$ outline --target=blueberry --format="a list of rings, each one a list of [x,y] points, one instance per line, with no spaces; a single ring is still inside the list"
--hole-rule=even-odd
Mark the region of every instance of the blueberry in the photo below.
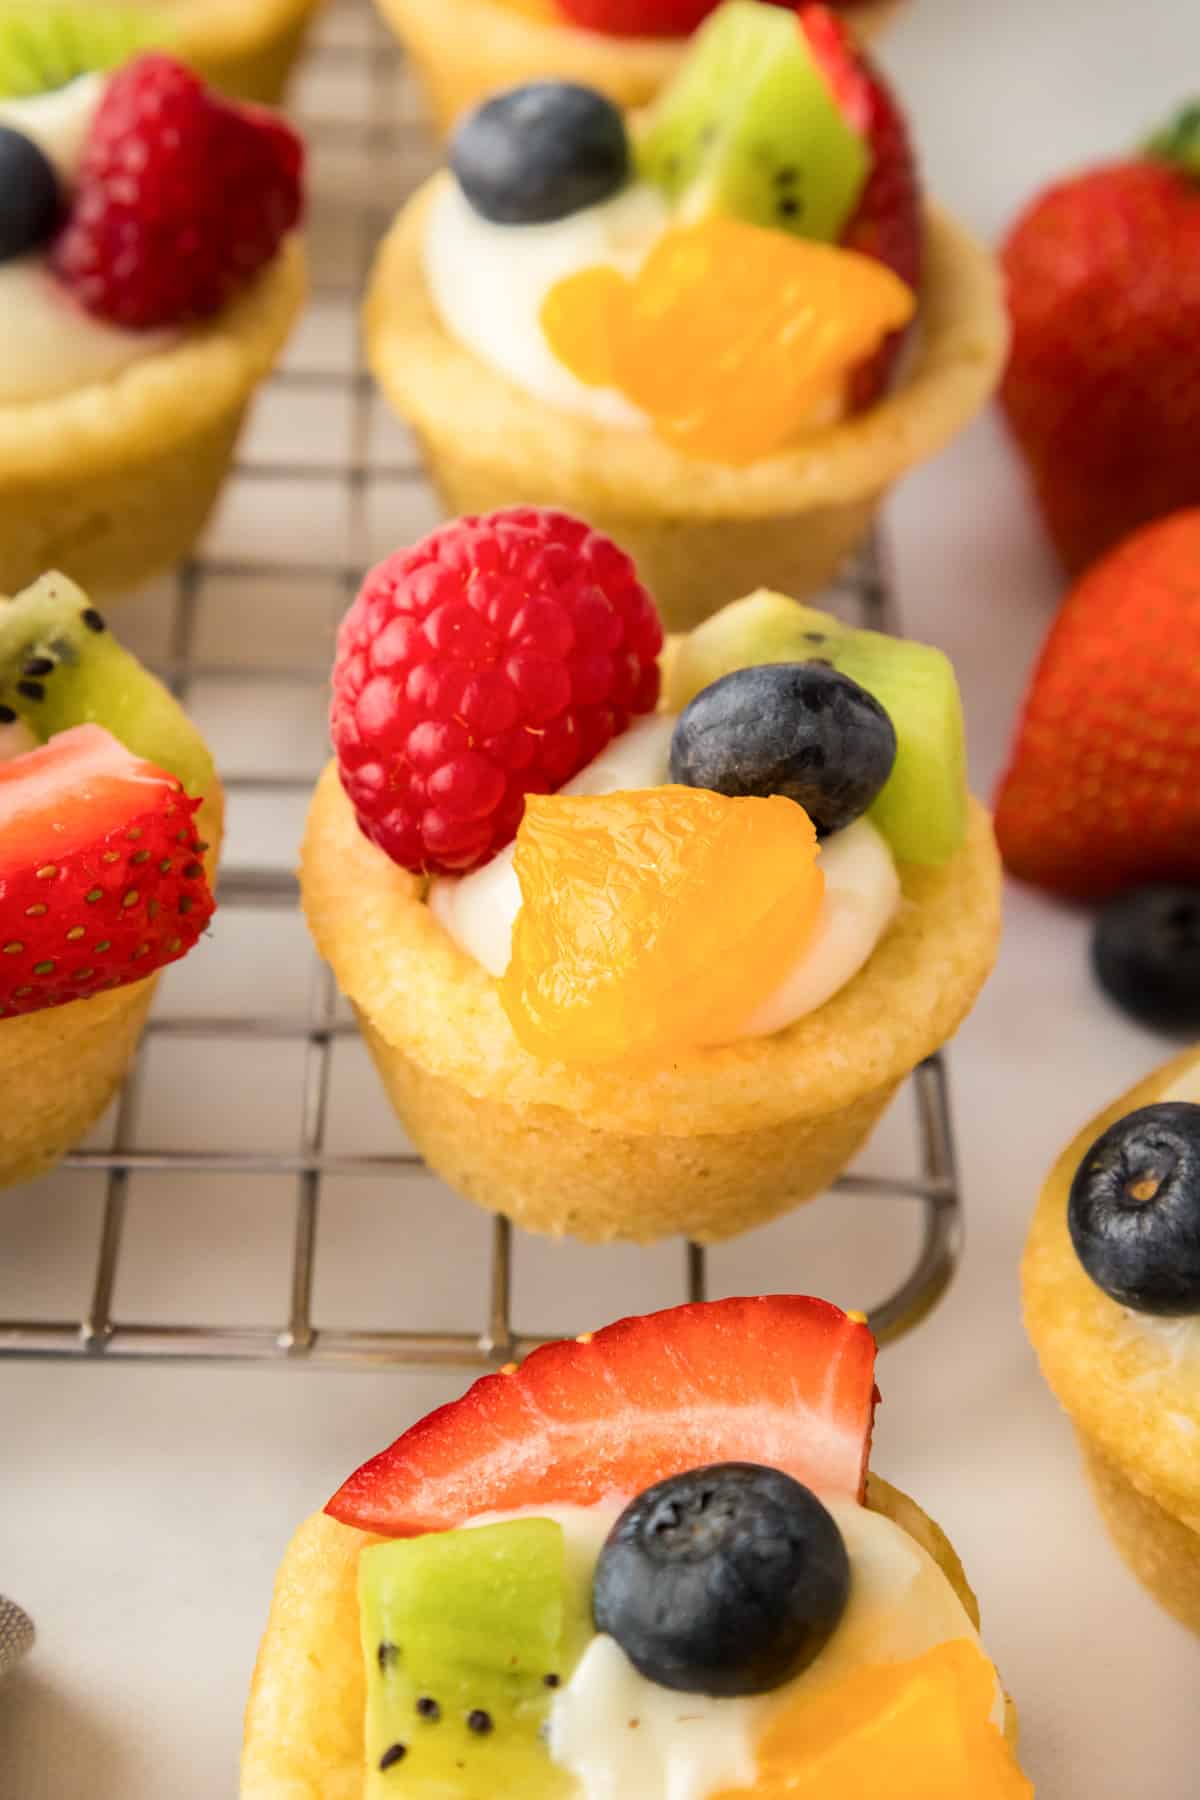
[[[0,262],[5,262],[26,254],[48,241],[55,233],[62,215],[62,197],[54,168],[43,152],[31,139],[12,127],[0,124]]]
[[[677,721],[670,750],[670,780],[735,796],[785,795],[803,806],[822,837],[843,828],[860,816],[877,796],[891,772],[897,752],[896,732],[887,713],[873,696],[853,680],[819,661],[745,667],[723,676],[695,696]]]
[[[1069,1193],[1068,1222],[1076,1253],[1091,1279],[1117,1302],[1136,1311],[1170,1316],[1200,1314],[1200,1105],[1174,1102],[1151,1105],[1131,1112],[1106,1130],[1083,1157]]]
[[[594,1578],[593,1609],[597,1629],[614,1637],[636,1668],[655,1684],[682,1691],[724,1697],[764,1693],[777,1687],[810,1665],[843,1617],[850,1589],[850,1565],[842,1536],[831,1515],[811,1491],[782,1472],[748,1463],[729,1463],[695,1470],[658,1483],[634,1500],[616,1522],[600,1554]]]
[[[1120,1007],[1138,1021],[1158,1030],[1194,1034],[1200,1030],[1200,887],[1153,885],[1126,892],[1108,903],[1097,919],[1092,941],[1092,964],[1101,986]]]
[[[589,88],[564,82],[538,81],[492,96],[460,125],[450,145],[449,163],[474,211],[497,224],[533,224],[554,221],[607,199],[627,185],[631,172],[630,149],[622,115],[607,97]]]

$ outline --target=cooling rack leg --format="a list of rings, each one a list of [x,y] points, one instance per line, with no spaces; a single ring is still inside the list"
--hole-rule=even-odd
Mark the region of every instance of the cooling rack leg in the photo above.
[[[924,1221],[921,1247],[914,1271],[896,1293],[869,1316],[870,1325],[880,1344],[892,1341],[916,1327],[931,1311],[951,1281],[962,1250],[963,1227],[945,1067],[940,1054],[921,1064],[911,1078],[918,1114],[925,1184],[923,1193]]]

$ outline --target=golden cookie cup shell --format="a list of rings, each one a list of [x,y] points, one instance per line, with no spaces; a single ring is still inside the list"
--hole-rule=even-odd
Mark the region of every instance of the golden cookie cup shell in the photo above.
[[[323,0],[167,0],[148,0],[159,14],[170,20],[174,33],[173,48],[214,86],[236,98],[276,105],[283,97],[292,71],[302,52],[307,32]]]
[[[1200,1635],[1200,1534],[1162,1508],[1152,1497],[1140,1491],[1121,1469],[1106,1458],[1080,1433],[1079,1440],[1086,1476],[1109,1534],[1127,1565],[1164,1609],[1193,1631]]]
[[[48,400],[0,405],[0,592],[16,593],[49,568],[62,570],[95,596],[116,595],[183,559],[199,537],[226,477],[248,403],[280,354],[303,303],[306,284],[302,245],[294,237],[248,289],[211,321],[190,330],[176,345],[140,360],[108,381],[93,383]]]
[[[740,469],[687,457],[652,432],[602,426],[533,398],[479,360],[444,329],[424,274],[423,245],[430,200],[442,175],[424,186],[405,206],[379,251],[366,302],[365,325],[369,362],[388,400],[422,444],[433,484],[450,516],[519,503],[549,504],[574,512],[614,538],[633,558],[669,629],[688,629],[735,595],[763,586],[801,598],[825,586],[864,537],[887,490],[901,475],[942,448],[980,410],[999,378],[1007,346],[1007,327],[996,267],[988,252],[938,208],[927,214],[927,269],[914,348],[893,391],[865,412],[809,434],[793,447]]]
[[[258,1655],[246,1714],[240,1790],[241,1800],[361,1800],[364,1791],[363,1726],[365,1699],[358,1622],[357,1567],[360,1550],[380,1540],[318,1513],[303,1524],[288,1547],[277,1578],[269,1619]],[[928,1552],[949,1580],[976,1628],[979,1610],[956,1553],[941,1529],[909,1498],[872,1474],[868,1479],[867,1506],[893,1519]],[[1006,1708],[1006,1734],[1015,1749],[1017,1716],[1010,1700]]]
[[[1081,1131],[1060,1157],[1043,1188],[1026,1245],[1022,1271],[1025,1323],[1046,1381],[1073,1422],[1083,1448],[1087,1470],[1106,1522],[1125,1559],[1168,1608],[1200,1630],[1200,1378],[1200,1319],[1195,1324],[1197,1344],[1180,1358],[1148,1322],[1147,1328],[1093,1283],[1075,1254],[1066,1220],[1069,1186],[1083,1155],[1101,1133],[1131,1110],[1153,1103],[1200,1062],[1195,1048],[1172,1060],[1115,1102]]]
[[[624,110],[634,109],[649,102],[677,69],[685,54],[687,38],[617,38],[565,24],[539,21],[493,0],[376,0],[380,12],[402,44],[419,77],[438,131],[446,134],[458,117],[493,91],[544,77],[567,79],[604,91]],[[903,0],[871,0],[845,14],[865,43],[879,34],[899,10]]]
[[[498,984],[454,943],[425,905],[421,880],[397,867],[361,833],[332,764],[314,793],[301,859],[302,900],[314,940],[356,1011],[385,1086],[411,1138],[437,1171],[475,1202],[531,1230],[595,1240],[649,1241],[678,1232],[712,1242],[755,1226],[825,1189],[865,1138],[899,1082],[962,1023],[994,962],[1000,930],[1000,873],[989,816],[973,801],[967,844],[940,870],[902,869],[905,900],[896,921],[863,970],[822,1007],[783,1032],[720,1049],[688,1052],[648,1067],[577,1067],[536,1059],[519,1045],[500,1003]]]
[[[0,1089],[5,1103],[0,1122],[0,1188],[31,1180],[49,1170],[86,1135],[121,1086],[137,1051],[159,978],[157,973],[141,981],[37,1013],[0,1020]],[[219,786],[206,799],[197,816],[200,833],[209,846],[206,858],[211,878],[215,876],[224,819],[224,796]]]

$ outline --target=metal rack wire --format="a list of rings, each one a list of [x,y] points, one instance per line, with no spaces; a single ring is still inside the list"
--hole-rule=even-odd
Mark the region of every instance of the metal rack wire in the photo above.
[[[313,957],[308,1004],[300,1013],[155,1016],[119,1103],[110,1147],[77,1151],[64,1166],[104,1180],[103,1216],[88,1300],[81,1317],[0,1320],[0,1356],[259,1361],[365,1367],[382,1365],[484,1367],[519,1357],[546,1339],[516,1330],[511,1312],[518,1238],[505,1219],[493,1222],[486,1313],[477,1326],[451,1330],[337,1328],[316,1322],[313,1302],[318,1220],[325,1184],[334,1176],[369,1177],[386,1183],[422,1170],[415,1154],[342,1154],[326,1145],[334,1045],[355,1027],[340,1014],[331,976]],[[149,1173],[198,1173],[252,1186],[263,1177],[287,1177],[296,1184],[285,1319],[253,1325],[170,1324],[117,1316],[116,1281],[126,1245],[130,1181]],[[369,0],[339,0],[327,35],[313,53],[315,71],[350,76],[354,91],[338,116],[301,117],[316,154],[315,242],[325,219],[334,249],[314,269],[317,300],[351,309],[362,292],[376,244],[401,192],[381,192],[380,168],[402,189],[425,171],[430,155],[395,46],[369,18]],[[274,391],[301,390],[348,405],[348,438],[344,460],[278,459],[238,465],[246,482],[287,481],[302,499],[307,483],[339,484],[345,500],[344,556],[245,562],[213,553],[186,564],[174,580],[169,644],[162,672],[185,702],[203,678],[248,683],[282,680],[322,690],[329,674],[327,649],[270,670],[207,664],[196,652],[197,627],[212,583],[233,578],[252,583],[326,579],[341,611],[370,560],[369,489],[380,481],[416,487],[423,479],[415,459],[381,457],[373,451],[371,383],[360,356],[349,373],[287,367],[274,377]],[[268,1052],[289,1044],[303,1049],[300,1130],[294,1152],[159,1149],[143,1140],[138,1105],[148,1066],[171,1039],[194,1040],[216,1058],[224,1045],[251,1040]],[[837,1187],[879,1201],[917,1201],[924,1215],[918,1254],[908,1274],[870,1317],[879,1339],[897,1338],[931,1310],[953,1274],[960,1248],[961,1213],[945,1064],[936,1056],[918,1068],[908,1085],[918,1126],[919,1166],[910,1176],[844,1175]],[[292,875],[245,861],[222,868],[219,895],[223,907],[294,911],[298,892]],[[878,628],[897,628],[887,564],[873,545],[842,583],[833,601]],[[303,798],[313,776],[264,767],[227,779],[229,794]],[[680,1297],[703,1298],[707,1278],[705,1250],[682,1245]],[[322,155],[358,163],[350,193],[321,191]],[[779,1286],[778,1272],[763,1271],[766,1284]],[[314,773],[324,746],[313,742]]]

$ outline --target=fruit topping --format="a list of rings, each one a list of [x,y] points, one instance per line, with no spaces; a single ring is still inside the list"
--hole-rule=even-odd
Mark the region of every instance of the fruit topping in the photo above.
[[[53,254],[56,272],[88,312],[130,330],[176,325],[215,314],[272,259],[301,214],[302,141],[282,119],[256,108],[235,105],[207,91],[198,77],[165,55],[146,53],[111,77],[85,145],[73,209]]]
[[[522,1800],[565,1800],[575,1790],[572,1778],[550,1761],[541,1737],[556,1686],[568,1679],[591,1632],[586,1581],[573,1565],[560,1525],[546,1518],[528,1518],[475,1529],[447,1532],[365,1548],[359,1560],[360,1615],[366,1684],[366,1800],[379,1796],[520,1795]]]
[[[613,36],[685,36],[711,12],[718,0],[556,0],[564,19],[590,30]]]
[[[857,121],[847,118],[794,14],[753,0],[729,0],[700,32],[676,76],[653,107],[638,145],[638,167],[693,219],[715,212],[810,239],[837,242],[851,219],[868,178],[871,158]]]
[[[1054,619],[1028,690],[1009,765],[996,798],[996,833],[1004,859],[1011,873],[1063,895],[1100,898],[1141,883],[1200,883],[1200,508],[1148,526],[1101,560],[1075,585]]]
[[[1075,1250],[1087,1274],[1109,1297],[1136,1311],[1168,1316],[1200,1314],[1200,1105],[1168,1101],[1134,1110],[1109,1127],[1083,1156],[1069,1191],[1068,1223]]]
[[[997,1690],[995,1671],[975,1642],[960,1637],[944,1643],[909,1661],[867,1662],[836,1683],[813,1690],[799,1688],[794,1700],[774,1715],[757,1749],[758,1772],[752,1789],[737,1788],[712,1797],[717,1800],[898,1800],[1032,1800],[1033,1791],[994,1721]]]
[[[1195,1036],[1200,1034],[1200,887],[1162,884],[1134,889],[1114,897],[1098,914],[1092,940],[1092,965],[1103,990],[1130,1016],[1151,1028]]]
[[[629,558],[606,537],[564,514],[544,509],[516,508],[449,524],[374,569],[342,623],[334,672],[331,728],[341,779],[364,834],[407,870],[454,873],[480,865],[513,838],[529,795],[559,788],[603,750],[634,716],[653,710],[658,696],[661,625]]]
[[[904,111],[879,70],[856,42],[851,27],[827,6],[810,4],[800,8],[800,26],[849,123],[864,136],[869,152],[871,170],[854,212],[839,239],[843,246],[880,261],[914,292],[921,286],[924,260],[924,227],[921,183]],[[904,340],[898,332],[854,375],[851,399],[857,409],[871,404],[886,385]]]
[[[543,305],[542,323],[550,348],[585,383],[616,388],[649,416],[661,436],[686,454],[740,466],[782,450],[815,412],[836,410],[850,372],[890,333],[910,320],[915,303],[910,289],[876,262],[857,255],[715,215],[698,224],[671,228],[660,236],[632,280],[607,267],[585,269],[550,288]]]
[[[120,644],[82,590],[60,573],[43,576],[14,600],[0,602],[0,719],[20,719],[42,742],[79,724],[98,724],[113,734],[130,752],[176,775],[190,796],[210,795],[216,785],[213,762],[204,740],[175,697]]]
[[[834,616],[762,590],[723,608],[685,637],[671,666],[666,701],[669,710],[681,711],[707,686],[733,671],[765,664],[808,662],[827,665],[858,684],[878,701],[893,724],[898,744],[892,773],[869,810],[869,817],[887,839],[899,861],[937,866],[958,851],[965,837],[967,813],[965,740],[960,696],[952,665],[941,650],[871,631],[853,629]]]
[[[593,1613],[597,1629],[614,1637],[641,1675],[663,1687],[718,1697],[762,1694],[781,1686],[812,1664],[839,1624],[849,1597],[851,1570],[845,1543],[834,1519],[811,1490],[783,1472],[752,1463],[731,1462],[685,1472],[658,1483],[632,1501],[615,1524],[601,1552],[594,1575]]]
[[[103,0],[75,0],[71,3],[43,0],[31,7],[26,0],[0,0],[0,99],[33,97],[63,88],[84,74],[115,69],[144,49],[170,41],[171,29],[165,20],[140,7],[103,4]]]
[[[0,1018],[38,1011],[140,979],[186,953],[206,927],[214,907],[192,818],[200,803],[187,797],[177,779],[133,754],[98,725],[80,725],[0,769]]]
[[[1010,426],[1028,464],[1036,499],[1055,547],[1067,570],[1077,574],[1132,530],[1200,500],[1200,353],[1200,107],[1192,104],[1142,151],[1056,182],[1034,199],[1013,225],[1002,255],[1014,338],[1001,395]]]
[[[752,1454],[827,1496],[862,1497],[874,1409],[874,1342],[868,1328],[828,1303],[791,1294],[694,1303],[639,1317],[536,1350],[518,1367],[480,1378],[460,1400],[434,1411],[350,1477],[326,1508],[335,1519],[371,1532],[400,1538],[453,1528],[485,1512],[559,1504],[590,1505],[607,1498],[629,1497],[685,1469]]]
[[[6,262],[37,249],[53,236],[59,224],[63,205],[57,176],[49,159],[33,140],[7,124],[0,124],[0,262]]]
[[[449,150],[449,164],[472,208],[487,220],[503,225],[524,225],[552,222],[610,198],[628,184],[631,160],[623,116],[610,99],[593,89],[566,82],[538,81],[491,96],[458,127]]]
[[[819,918],[823,890],[814,825],[800,806],[782,797],[736,799],[690,787],[667,787],[598,796],[530,797],[516,840],[515,866],[523,900],[513,931],[512,957],[499,991],[518,1041],[535,1056],[574,1064],[656,1057],[733,1040],[744,1018],[778,986],[800,955]]]
[[[679,719],[672,739],[670,773],[674,782],[736,796],[782,795],[802,806],[821,838],[848,826],[874,802],[891,773],[896,757],[896,733],[885,710],[864,688],[836,670],[817,662],[796,662],[748,667],[723,676],[691,700]]]

